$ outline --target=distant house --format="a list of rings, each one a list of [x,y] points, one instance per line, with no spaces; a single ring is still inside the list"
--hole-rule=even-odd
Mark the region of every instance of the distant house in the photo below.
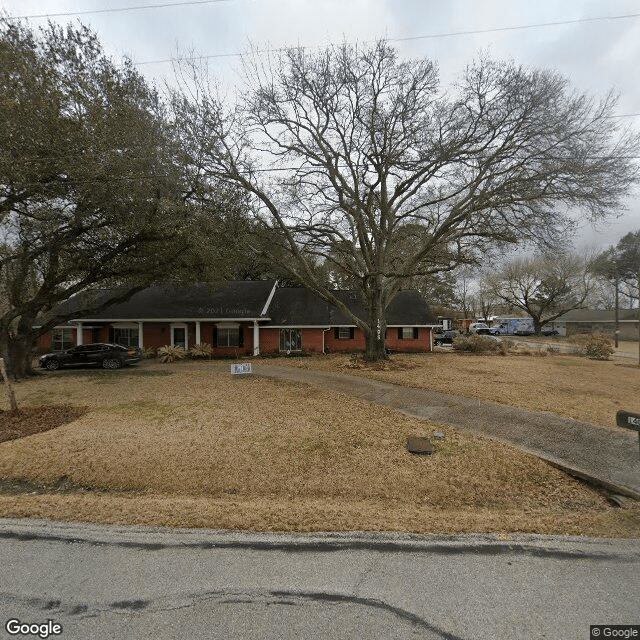
[[[196,343],[209,343],[217,356],[244,354],[309,352],[316,353],[360,350],[365,348],[365,334],[344,314],[305,288],[278,288],[275,281],[236,281],[217,289],[205,284],[184,287],[162,286],[150,287],[133,295],[128,301],[111,305],[101,312],[77,318],[63,326],[57,327],[41,340],[40,348],[56,350],[91,342],[109,342],[144,348],[172,345],[188,349]],[[387,313],[387,348],[397,351],[430,351],[432,347],[432,328],[438,325],[427,304],[417,291],[405,290],[399,292]],[[352,291],[336,291],[336,295],[353,311],[359,315],[365,312],[359,293]],[[72,311],[75,302],[73,298],[67,303],[67,310]]]
[[[582,309],[568,312],[547,325],[559,331],[559,335],[568,336],[583,333],[599,332],[614,335],[615,329],[615,310],[594,310]],[[619,339],[638,340],[638,309],[620,309],[618,313],[619,317]]]

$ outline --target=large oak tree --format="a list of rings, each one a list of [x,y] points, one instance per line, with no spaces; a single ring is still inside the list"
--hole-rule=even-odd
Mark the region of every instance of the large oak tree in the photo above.
[[[619,121],[611,117],[616,101],[611,95],[599,102],[571,90],[566,80],[553,72],[483,59],[467,68],[457,85],[447,92],[441,90],[436,65],[427,59],[401,60],[390,45],[383,41],[368,47],[345,45],[314,52],[299,47],[286,50],[267,63],[255,56],[247,59],[246,89],[234,105],[225,105],[203,84],[182,95],[181,116],[198,150],[202,175],[243,188],[249,196],[255,217],[266,229],[277,230],[280,241],[274,253],[295,278],[338,307],[365,332],[368,359],[384,358],[385,312],[399,290],[413,278],[431,276],[465,262],[477,262],[490,245],[527,241],[550,245],[566,232],[575,209],[596,220],[617,209],[638,173],[630,158],[638,150],[638,138],[618,129]],[[329,265],[359,287],[367,313],[358,317],[343,305],[317,271],[318,265]]]
[[[23,23],[4,18],[0,19],[0,245],[0,352],[16,377],[30,373],[32,347],[38,336],[70,318],[58,304],[76,294],[100,287],[113,290],[113,296],[102,303],[120,299],[158,279],[174,276],[194,264],[194,223],[198,209],[193,205],[179,143],[167,124],[159,97],[130,64],[117,65],[105,56],[94,34],[84,27],[59,28],[51,25],[37,33]],[[95,308],[96,296],[86,295],[75,313],[83,315]]]

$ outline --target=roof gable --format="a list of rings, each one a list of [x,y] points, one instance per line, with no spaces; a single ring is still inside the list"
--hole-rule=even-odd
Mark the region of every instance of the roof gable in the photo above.
[[[165,285],[150,287],[135,294],[125,302],[111,305],[99,313],[86,315],[83,319],[102,320],[189,318],[212,318],[254,319],[260,317],[274,285],[274,281],[234,281],[221,288],[208,284],[199,284],[183,287]]]

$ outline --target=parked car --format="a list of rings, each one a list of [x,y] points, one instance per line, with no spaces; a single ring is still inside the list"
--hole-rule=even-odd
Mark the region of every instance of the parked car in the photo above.
[[[559,335],[559,331],[555,329],[551,328],[542,328],[541,331],[541,335],[546,336],[555,336]]]
[[[117,369],[129,364],[139,362],[142,357],[141,349],[137,348],[105,343],[91,343],[93,344],[80,345],[63,351],[46,354],[39,358],[40,367],[50,370],[56,370],[63,367],[100,366],[106,369]]]
[[[439,346],[446,344],[452,344],[454,339],[458,334],[458,332],[454,330],[446,330],[438,332],[434,336],[434,345]]]
[[[469,324],[468,332],[471,334],[490,335],[490,327],[485,323],[479,322]]]

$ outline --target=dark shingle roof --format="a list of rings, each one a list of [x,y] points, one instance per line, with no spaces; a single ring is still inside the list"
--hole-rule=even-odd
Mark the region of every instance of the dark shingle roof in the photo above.
[[[276,290],[267,314],[271,320],[266,326],[353,326],[353,320],[339,310],[308,290],[301,288],[283,288]],[[387,325],[411,326],[436,324],[436,320],[429,309],[425,299],[415,290],[404,290],[399,292],[387,312]],[[366,318],[365,307],[361,295],[356,291],[335,291],[334,295],[348,306],[359,317]]]
[[[277,326],[327,326],[329,321],[328,307],[326,302],[305,288],[282,288],[276,290],[267,312],[268,317],[272,320],[267,324]]]
[[[107,307],[104,311],[87,316],[83,319],[103,320],[130,319],[191,318],[259,318],[273,288],[274,281],[234,281],[217,290],[213,285],[199,284],[185,287],[165,286],[156,286],[145,289],[133,295],[128,301]]]
[[[431,311],[426,301],[418,291],[414,290],[404,290],[400,291],[390,306],[387,315],[387,324],[392,326],[395,325],[412,326],[421,325],[434,325],[438,324],[437,320]]]
[[[204,319],[255,319],[260,317],[274,285],[274,281],[234,281],[220,288],[207,284],[198,284],[184,287],[170,286],[156,286],[145,289],[135,294],[127,301],[111,305],[101,312],[79,316],[74,314],[77,320],[103,320]],[[339,310],[305,288],[281,288],[276,290],[264,317],[271,319],[266,326],[288,326],[292,327],[313,326],[354,326],[353,321]],[[387,325],[413,326],[436,324],[436,320],[421,295],[416,290],[404,290],[399,292],[387,312]],[[335,295],[341,300],[359,317],[366,318],[366,313],[361,294],[356,291],[334,291]],[[78,308],[78,298],[72,298],[62,306],[68,309]],[[96,304],[105,299],[109,292],[94,292]]]

